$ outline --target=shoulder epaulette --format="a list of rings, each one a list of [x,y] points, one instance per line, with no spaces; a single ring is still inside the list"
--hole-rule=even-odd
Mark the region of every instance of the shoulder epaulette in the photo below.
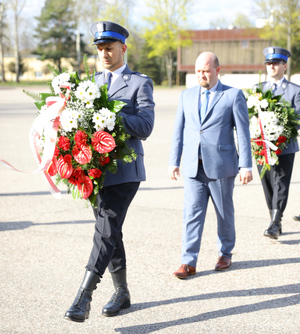
[[[150,78],[145,74],[143,74],[139,72],[133,72],[131,73],[145,78]]]

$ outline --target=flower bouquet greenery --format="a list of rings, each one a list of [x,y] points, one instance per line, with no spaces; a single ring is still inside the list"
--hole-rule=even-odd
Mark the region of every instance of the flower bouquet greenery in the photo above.
[[[267,169],[270,170],[270,166],[278,163],[278,156],[291,141],[296,141],[298,136],[297,127],[300,125],[299,116],[291,106],[290,103],[281,98],[281,95],[273,96],[272,92],[269,90],[264,93],[259,85],[255,91],[248,91],[249,95],[247,99],[247,103],[250,123],[250,130],[252,154],[256,161],[256,163],[263,166],[260,175],[262,179]]]
[[[80,79],[76,71],[70,74],[65,71],[59,73],[52,65],[48,65],[54,76],[53,80],[49,83],[51,93],[35,93],[24,91],[27,95],[33,98],[38,109],[38,115],[39,123],[43,125],[32,137],[33,145],[40,164],[44,154],[48,156],[44,165],[45,172],[50,176],[55,178],[56,185],[64,183],[75,200],[81,198],[89,201],[95,206],[97,193],[103,184],[106,171],[117,173],[117,158],[125,163],[129,163],[136,159],[136,154],[133,149],[128,147],[126,142],[130,137],[124,128],[120,112],[125,103],[115,100],[109,101],[107,93],[107,83],[98,88],[95,81],[95,72],[91,76],[87,63],[86,55],[83,60],[85,66],[86,78]],[[49,153],[49,142],[51,148]]]

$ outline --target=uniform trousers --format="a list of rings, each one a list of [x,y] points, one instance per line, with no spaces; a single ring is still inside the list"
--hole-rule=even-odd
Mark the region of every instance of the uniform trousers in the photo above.
[[[182,242],[181,263],[196,267],[197,258],[200,250],[201,240],[208,203],[209,197],[211,197],[216,211],[218,227],[217,234],[218,235],[217,244],[219,256],[225,256],[231,258],[231,252],[234,247],[235,243],[234,209],[233,200],[233,193],[235,176],[218,179],[212,179],[208,178],[203,168],[202,163],[199,163],[197,176],[194,178],[185,177],[184,182],[184,201],[183,224]]]
[[[278,165],[271,166],[270,171],[267,170],[264,176],[261,180],[267,204],[269,210],[278,210],[284,212],[287,204],[290,182],[294,163],[295,153],[280,155],[278,157],[279,161]],[[262,166],[258,164],[258,170],[260,174]]]
[[[128,208],[136,193],[141,182],[131,182],[111,186],[103,187],[97,195],[97,209],[94,209],[94,214],[96,219],[95,230],[93,241],[93,246],[89,260],[86,269],[95,273],[102,277],[107,267],[111,273],[126,268],[126,256],[123,241],[122,228]]]

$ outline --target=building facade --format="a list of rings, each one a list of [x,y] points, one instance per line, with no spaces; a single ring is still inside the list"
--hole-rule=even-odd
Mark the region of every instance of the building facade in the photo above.
[[[263,49],[268,46],[268,41],[260,38],[258,34],[259,29],[255,28],[247,29],[233,29],[211,30],[202,30],[188,31],[187,37],[182,38],[189,38],[193,41],[191,46],[178,48],[177,58],[178,70],[180,72],[194,73],[195,60],[200,53],[206,51],[210,51],[216,54],[218,57],[222,66],[222,74],[253,74],[265,70],[264,61]]]
[[[51,64],[55,64],[50,60],[41,60],[39,55],[22,55],[21,59],[24,69],[19,78],[20,81],[46,81],[50,80],[54,77],[51,72],[46,65]],[[5,55],[4,58],[5,80],[10,81],[15,81],[16,75],[9,69],[14,68],[15,67],[11,65],[15,63],[15,57],[10,55]],[[66,69],[69,73],[77,70],[76,65],[76,60],[72,58],[62,58],[61,66]],[[98,56],[92,56],[88,58],[88,63],[91,70],[96,69],[98,72],[99,65]],[[84,69],[82,65],[81,71],[84,72]],[[1,79],[1,72],[0,77]]]

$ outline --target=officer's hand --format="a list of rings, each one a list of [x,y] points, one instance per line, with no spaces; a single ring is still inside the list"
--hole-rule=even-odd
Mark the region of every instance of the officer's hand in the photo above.
[[[168,172],[171,179],[176,180],[177,180],[177,177],[180,177],[180,172],[179,167],[173,166],[169,166],[168,168]]]
[[[253,180],[253,178],[252,171],[248,171],[241,169],[240,172],[240,180],[242,183],[243,184],[247,184]]]

